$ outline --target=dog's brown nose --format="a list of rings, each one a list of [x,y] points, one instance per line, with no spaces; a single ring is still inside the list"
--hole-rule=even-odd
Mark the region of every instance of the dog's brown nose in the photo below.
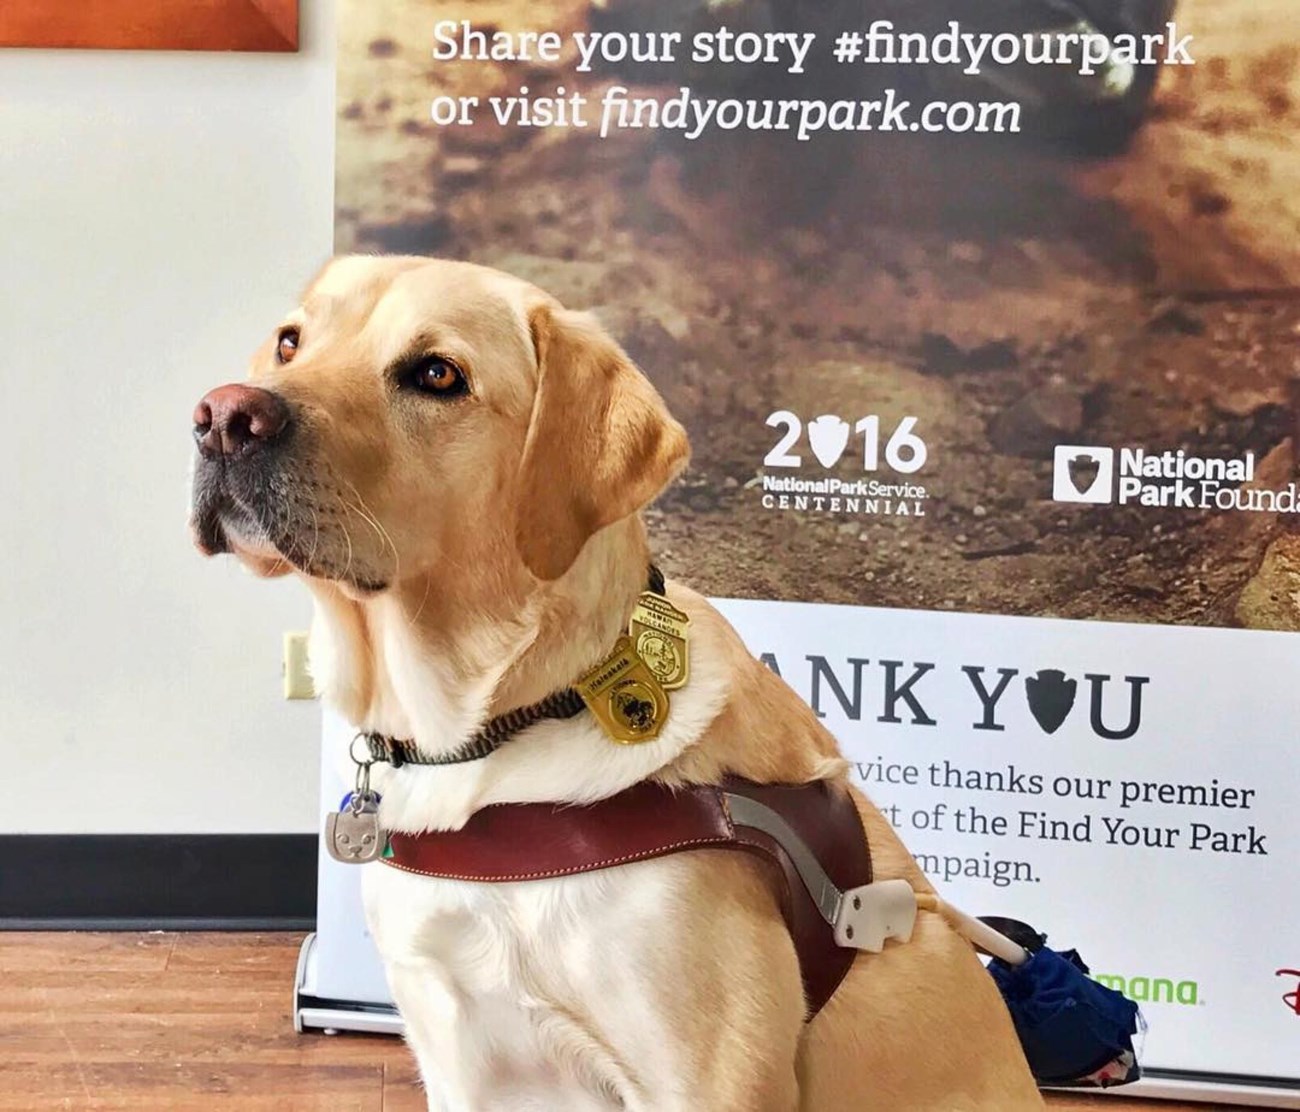
[[[230,384],[212,390],[198,404],[193,414],[194,436],[201,453],[210,457],[239,455],[257,448],[272,440],[284,431],[289,419],[289,409],[280,397],[262,388],[241,384]]]

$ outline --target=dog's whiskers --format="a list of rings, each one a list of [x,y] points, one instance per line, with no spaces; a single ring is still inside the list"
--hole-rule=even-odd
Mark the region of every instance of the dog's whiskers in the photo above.
[[[358,514],[375,532],[381,543],[381,552],[385,549],[391,550],[394,560],[394,578],[400,578],[400,555],[391,535],[379,520],[377,516],[368,506],[356,486],[344,477],[341,481],[346,485],[356,499],[355,503],[345,497],[342,500],[346,508]]]
[[[426,585],[425,590],[420,603],[415,612],[407,620],[409,626],[414,630],[429,598],[433,581],[433,576],[425,576]]]
[[[315,503],[311,502],[308,507],[312,515],[313,531],[313,539],[311,549],[307,561],[309,565],[314,565],[320,542],[321,536],[319,517]]]

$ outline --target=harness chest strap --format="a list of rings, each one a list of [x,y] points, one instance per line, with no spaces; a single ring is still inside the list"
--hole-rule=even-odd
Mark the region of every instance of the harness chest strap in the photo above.
[[[413,835],[392,832],[386,865],[405,871],[438,878],[483,882],[519,882],[595,871],[685,851],[721,849],[752,853],[778,866],[782,912],[798,954],[809,1020],[818,1013],[846,975],[859,948],[879,952],[887,936],[907,940],[916,917],[916,897],[906,880],[872,883],[871,856],[858,811],[847,787],[826,782],[792,785],[763,785],[731,778],[722,784],[673,788],[646,781],[612,797],[586,806],[541,803],[494,805],[478,811],[461,830]]]

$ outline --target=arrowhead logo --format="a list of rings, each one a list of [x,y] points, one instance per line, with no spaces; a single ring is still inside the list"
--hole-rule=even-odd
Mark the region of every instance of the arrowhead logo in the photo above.
[[[850,434],[850,426],[837,415],[821,415],[808,424],[807,429],[809,443],[816,458],[827,469],[831,468],[839,461],[847,446]]]
[[[1080,454],[1071,458],[1068,463],[1069,476],[1075,488],[1081,496],[1086,495],[1095,483],[1100,473],[1100,461],[1089,454]]]
[[[1031,712],[1042,729],[1049,735],[1054,733],[1065,721],[1073,707],[1077,691],[1077,681],[1067,678],[1062,671],[1055,669],[1042,669],[1034,676],[1027,677],[1025,681],[1027,701]]]
[[[1110,503],[1114,495],[1114,449],[1105,447],[1058,445],[1055,450],[1053,486],[1053,500],[1064,502],[1098,504]]]

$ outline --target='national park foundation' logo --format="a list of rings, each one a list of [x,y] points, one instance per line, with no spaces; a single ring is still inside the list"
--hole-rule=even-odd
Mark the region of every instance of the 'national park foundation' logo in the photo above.
[[[1052,498],[1063,503],[1152,507],[1197,510],[1229,510],[1300,515],[1300,487],[1295,480],[1275,490],[1256,485],[1256,456],[1250,450],[1235,458],[1199,456],[1182,449],[1151,452],[1141,448],[1119,448],[1079,445],[1057,445],[1054,454]]]

